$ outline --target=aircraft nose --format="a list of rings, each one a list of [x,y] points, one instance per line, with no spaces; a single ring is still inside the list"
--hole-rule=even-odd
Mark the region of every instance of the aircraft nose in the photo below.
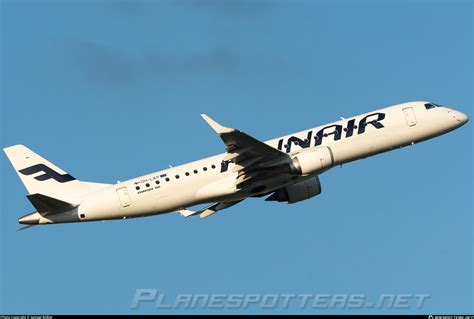
[[[461,125],[462,125],[468,122],[469,119],[467,115],[461,112],[455,110],[454,115],[457,121],[461,123]]]

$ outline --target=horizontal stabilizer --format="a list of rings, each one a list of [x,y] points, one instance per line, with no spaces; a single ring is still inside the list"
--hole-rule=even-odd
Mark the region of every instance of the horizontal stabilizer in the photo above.
[[[38,212],[40,214],[43,216],[55,214],[60,213],[74,209],[78,206],[58,199],[41,194],[38,193],[36,194],[27,195],[27,197]]]
[[[26,225],[17,229],[17,231],[22,231],[32,227],[37,226],[34,224],[30,224],[32,225]]]

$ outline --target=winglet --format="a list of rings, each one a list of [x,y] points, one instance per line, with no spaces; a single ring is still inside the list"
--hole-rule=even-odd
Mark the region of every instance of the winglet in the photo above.
[[[180,212],[181,216],[186,217],[192,216],[198,213],[198,212],[193,211],[186,209],[181,209],[183,210],[179,210],[179,214]]]
[[[218,134],[229,133],[235,130],[234,129],[226,127],[225,127],[221,125],[205,114],[201,114],[201,117],[212,127],[210,128],[214,129]]]
[[[213,209],[205,209],[204,211],[199,214],[200,218],[205,218],[212,215],[213,214],[217,212],[217,210]]]

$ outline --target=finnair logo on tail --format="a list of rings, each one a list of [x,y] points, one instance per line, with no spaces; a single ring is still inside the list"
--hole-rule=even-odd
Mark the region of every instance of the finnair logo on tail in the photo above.
[[[38,164],[19,170],[19,172],[24,175],[31,175],[39,172],[43,172],[44,174],[33,177],[37,180],[40,181],[44,181],[49,179],[53,179],[60,183],[63,183],[75,180],[75,178],[69,174],[60,174],[49,167],[43,164]]]

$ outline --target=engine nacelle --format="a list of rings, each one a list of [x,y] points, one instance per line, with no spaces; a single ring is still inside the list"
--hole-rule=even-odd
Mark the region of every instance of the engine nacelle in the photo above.
[[[316,148],[305,149],[298,153],[294,155],[292,163],[293,165],[293,170],[302,175],[319,174],[331,168],[334,164],[334,157],[332,151],[329,147],[320,147]]]
[[[321,193],[321,187],[320,182],[317,176],[314,178],[310,178],[301,182],[276,190],[273,194],[266,199],[266,201],[288,202],[289,204],[305,200],[318,195]]]

